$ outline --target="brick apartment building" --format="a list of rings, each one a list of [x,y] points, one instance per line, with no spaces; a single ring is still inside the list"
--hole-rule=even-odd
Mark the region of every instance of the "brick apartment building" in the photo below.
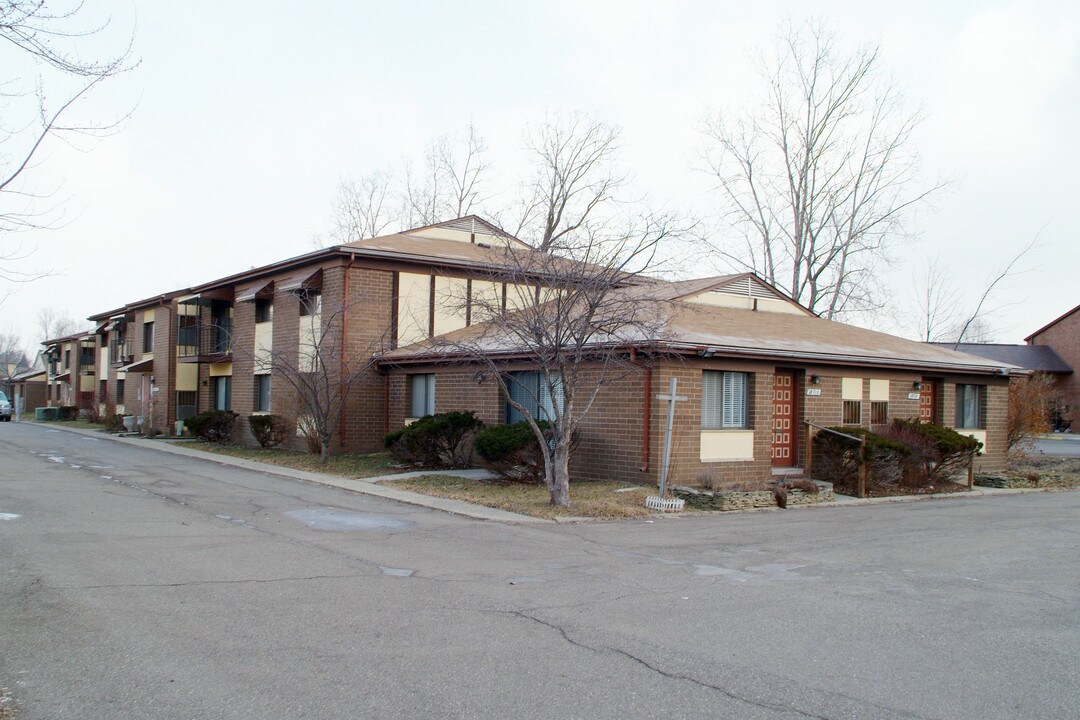
[[[73,406],[83,410],[92,406],[96,370],[95,341],[93,333],[77,333],[70,335],[47,340],[43,343],[44,347],[43,359],[47,370],[45,392],[45,405],[50,407]]]
[[[469,331],[480,323],[472,309],[481,298],[511,310],[530,300],[546,278],[536,276],[527,287],[495,279],[506,245],[524,250],[529,247],[479,218],[473,216],[381,237],[335,246],[95,315],[97,356],[94,383],[102,409],[137,415],[168,433],[177,420],[211,408],[229,409],[243,416],[271,412],[295,420],[302,412],[295,392],[274,368],[284,363],[300,368],[315,336],[332,325],[340,328],[333,357],[319,360],[333,368],[364,367],[336,426],[335,452],[381,451],[383,434],[422,413],[473,409],[489,424],[513,419],[493,382],[457,358],[432,355],[430,339]],[[669,284],[672,337],[644,339],[631,351],[650,361],[602,393],[585,424],[575,465],[579,476],[656,477],[665,409],[651,398],[675,375],[688,401],[677,406],[674,479],[691,483],[704,468],[712,468],[734,479],[800,468],[806,457],[807,421],[829,426],[848,422],[872,426],[894,417],[919,417],[956,426],[986,442],[982,466],[990,470],[1004,465],[1008,365],[822,320],[752,275],[738,275]],[[532,372],[509,347],[503,349],[506,372]]]
[[[1080,306],[1076,306],[1025,338],[1026,343],[1033,347],[1048,349],[1059,357],[1068,369],[1057,375],[1055,382],[1067,408],[1065,420],[1074,424],[1073,431],[1080,430],[1077,422],[1080,418],[1080,378],[1073,369],[1080,368]]]

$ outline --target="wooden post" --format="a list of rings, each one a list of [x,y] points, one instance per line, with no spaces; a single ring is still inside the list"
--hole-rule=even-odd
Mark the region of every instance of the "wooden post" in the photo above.
[[[812,425],[807,424],[806,456],[805,471],[807,479],[813,479],[812,463],[813,457],[813,443],[814,429]]]
[[[973,466],[975,454],[973,451],[969,456],[968,479],[968,488],[969,490],[973,489],[974,483],[974,475]]]
[[[866,452],[866,445],[867,441],[865,436],[862,436],[860,444],[860,463],[858,481],[858,489],[859,497],[865,498],[867,494],[867,475]]]

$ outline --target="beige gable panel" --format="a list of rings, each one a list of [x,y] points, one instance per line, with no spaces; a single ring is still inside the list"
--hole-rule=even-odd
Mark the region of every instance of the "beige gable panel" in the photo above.
[[[319,341],[321,329],[321,314],[306,316],[301,316],[298,331],[299,338],[298,345],[298,368],[300,372],[316,372],[318,368]]]
[[[472,302],[471,319],[473,323],[485,322],[495,313],[501,311],[502,301],[503,283],[481,280],[472,280]]]
[[[209,364],[209,377],[215,377],[232,376],[232,367],[233,365],[231,361],[215,363]]]
[[[434,333],[438,335],[462,328],[466,326],[467,281],[463,279],[437,276],[435,282],[435,306]]]
[[[97,372],[97,376],[99,380],[107,380],[109,377],[109,350],[107,346],[99,348],[98,357],[98,363],[96,368]]]
[[[258,375],[270,373],[272,362],[273,330],[273,321],[255,324],[254,353],[254,374]]]
[[[685,298],[686,302],[704,305],[752,310],[756,306],[758,311],[802,315],[807,314],[803,310],[789,302],[774,297],[764,298],[757,298],[718,291],[707,291]]]
[[[841,388],[842,400],[862,400],[863,396],[863,378],[842,378],[842,386]]]
[[[397,327],[397,340],[399,345],[408,345],[428,338],[430,318],[430,275],[425,274],[398,272]]]
[[[870,379],[870,401],[889,401],[890,381],[886,379]]]
[[[94,376],[88,375],[81,375],[79,381],[79,388],[81,392],[91,392],[95,390],[95,380]]]

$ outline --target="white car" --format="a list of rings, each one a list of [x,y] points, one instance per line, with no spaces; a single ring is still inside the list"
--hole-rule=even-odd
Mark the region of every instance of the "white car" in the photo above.
[[[12,417],[12,406],[4,392],[0,391],[0,420],[5,421],[10,421]]]

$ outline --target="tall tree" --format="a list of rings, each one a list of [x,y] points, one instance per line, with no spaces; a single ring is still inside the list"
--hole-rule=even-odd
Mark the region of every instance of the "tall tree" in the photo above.
[[[599,223],[609,218],[602,211],[615,199],[614,194],[627,183],[627,177],[619,171],[616,163],[621,132],[619,128],[582,114],[551,115],[527,134],[525,147],[531,159],[532,172],[524,181],[524,193],[514,234],[528,239],[541,251],[548,252],[558,248],[564,241],[570,246],[576,245],[574,234],[597,234]]]
[[[99,60],[87,59],[77,50],[83,42],[93,41],[104,32],[109,22],[86,25],[86,9],[82,3],[71,3],[68,9],[54,10],[54,5],[43,0],[0,0],[0,39],[7,41],[0,44],[13,53],[4,56],[4,77],[0,77],[0,92],[6,104],[0,110],[0,279],[10,282],[24,282],[40,277],[41,273],[27,270],[23,263],[29,254],[27,249],[12,242],[10,236],[14,232],[48,227],[51,222],[49,210],[39,205],[47,193],[36,192],[27,177],[50,137],[57,137],[69,142],[76,137],[106,133],[118,127],[118,121],[98,123],[72,117],[76,104],[103,82],[133,67],[130,54],[133,36],[120,54]],[[32,81],[17,75],[20,67],[34,72]]]
[[[558,254],[531,249],[508,243],[488,279],[494,284],[506,283],[505,304],[501,293],[475,293],[469,298],[458,298],[461,312],[468,301],[473,317],[483,320],[460,333],[452,333],[431,340],[435,349],[450,358],[484,366],[508,403],[522,415],[538,441],[543,455],[546,485],[553,505],[570,506],[570,454],[578,429],[603,388],[633,369],[629,347],[645,338],[662,340],[667,321],[662,305],[650,292],[657,284],[638,280],[645,272],[654,269],[661,244],[679,231],[676,221],[666,214],[644,218],[619,234],[577,233],[572,246],[564,238]],[[504,373],[507,356],[523,362],[535,372],[535,384]]]
[[[36,317],[38,332],[42,342],[48,340],[73,334],[78,331],[79,325],[67,314],[52,307],[40,307]]]
[[[875,271],[889,260],[889,251],[910,234],[911,212],[944,185],[918,183],[918,158],[912,137],[921,115],[906,111],[897,88],[882,78],[878,47],[866,46],[845,55],[835,34],[820,25],[787,28],[779,40],[775,57],[761,63],[766,95],[761,107],[741,117],[720,113],[706,119],[707,168],[717,178],[723,222],[740,238],[736,247],[716,247],[726,263],[754,271],[814,311],[828,318],[880,308],[883,303]]]
[[[411,228],[479,212],[486,200],[490,199],[488,184],[490,179],[491,166],[487,158],[487,144],[474,125],[470,122],[463,133],[439,136],[428,145],[420,172],[415,172],[410,165],[406,167],[403,200],[405,208],[405,224]]]

